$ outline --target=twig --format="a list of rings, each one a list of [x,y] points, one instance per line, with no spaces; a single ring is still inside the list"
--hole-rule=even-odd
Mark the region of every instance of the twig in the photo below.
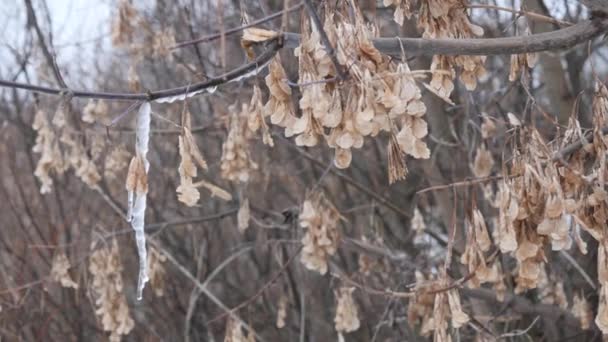
[[[207,325],[211,323],[221,319],[234,312],[239,310],[244,307],[248,305],[257,298],[271,285],[282,275],[290,264],[300,252],[304,246],[300,246],[296,252],[290,257],[276,274],[265,284],[251,297],[235,307],[231,309],[227,312],[212,319],[204,324]]]
[[[305,293],[302,289],[300,292],[300,304],[301,308],[300,319],[300,329],[299,342],[305,342],[306,316],[306,308]]]
[[[305,3],[310,16],[320,35],[321,40],[327,53],[335,67],[339,80],[346,80],[347,76],[338,61],[336,56],[335,51],[325,31],[318,15],[316,12],[311,0],[304,0]]]
[[[585,144],[593,142],[594,136],[590,135],[584,139],[580,139],[580,140],[567,146],[561,150],[555,153],[551,160],[555,162],[563,160],[564,159],[571,154],[582,148]],[[601,134],[604,135],[608,134],[608,127],[601,128]]]
[[[202,292],[196,287],[191,290],[188,307],[186,313],[184,328],[184,339],[186,342],[190,342],[190,338],[191,320],[195,310],[196,304]],[[197,273],[196,275],[198,279],[200,276],[203,261],[203,257],[205,254],[207,244],[205,240],[201,245],[201,246],[197,260]]]
[[[35,31],[39,41],[39,44],[47,62],[53,71],[56,80],[60,87],[66,89],[68,88],[61,74],[58,66],[54,57],[51,53],[49,48],[45,42],[43,33],[38,23],[34,9],[31,0],[25,0],[26,5],[28,14],[28,23],[33,25]]]
[[[575,25],[570,22],[557,19],[547,16],[533,12],[525,11],[521,10],[517,10],[510,8],[492,5],[482,4],[471,4],[466,6],[466,7],[474,9],[474,8],[483,9],[491,9],[509,12],[534,19],[548,22],[563,26],[570,26]]]
[[[499,175],[497,176],[492,176],[463,181],[456,182],[448,184],[442,185],[433,186],[426,188],[420,190],[416,192],[417,195],[428,192],[432,191],[443,190],[449,189],[457,187],[464,187],[495,180],[500,180],[506,177]]]
[[[259,19],[247,24],[234,28],[225,31],[223,35],[228,36],[240,32],[247,28],[248,28],[264,23],[281,16],[281,15],[298,10],[303,6],[303,2],[290,7],[282,11],[277,12],[270,15],[266,17]],[[181,48],[200,43],[212,41],[220,38],[222,33],[218,32],[210,35],[205,36],[195,39],[178,43],[170,48],[172,50]]]
[[[597,287],[592,279],[587,273],[577,262],[572,256],[565,251],[561,249],[560,253],[581,275],[594,290],[597,290]]]
[[[248,324],[232,311],[221,301],[205,286],[194,276],[193,277],[192,273],[176,260],[168,251],[155,241],[152,239],[148,239],[148,243],[153,245],[166,256],[168,261],[174,265],[179,271],[191,281],[192,281],[197,288],[202,292],[213,302],[219,307],[226,312],[226,315],[229,315],[243,326],[247,330],[254,333],[256,337],[259,341],[265,341],[262,337],[257,334]]]
[[[335,168],[331,168],[329,172],[351,185],[358,190],[374,199],[390,210],[407,220],[411,219],[411,215],[391,202],[389,199],[381,196],[343,173]],[[294,149],[305,158],[312,162],[315,167],[325,170],[327,164],[318,160],[302,149],[292,143],[287,139],[280,135],[279,136],[280,138],[289,142],[288,146]],[[425,233],[429,235],[441,245],[445,247],[448,243],[438,234],[429,230],[425,230]]]
[[[211,274],[206,278],[202,285],[206,286],[229,264],[234,260],[240,256],[252,250],[254,246],[248,246],[242,248],[228,257],[213,270]]]
[[[368,287],[355,281],[351,278],[334,262],[330,262],[331,267],[338,272],[337,277],[346,282],[365,291],[370,294],[390,297],[407,298],[420,294],[435,294],[445,292],[460,287],[475,276],[479,266],[474,270],[466,275],[446,286],[436,289],[429,290],[423,289],[416,289],[406,292],[402,292],[390,290],[379,290]],[[499,253],[498,248],[488,257],[485,263],[487,265],[492,263]]]
[[[522,335],[527,334],[529,330],[533,327],[540,318],[540,316],[537,316],[529,326],[524,330],[515,330],[514,332],[501,334],[499,337],[499,339],[505,338],[514,337]]]

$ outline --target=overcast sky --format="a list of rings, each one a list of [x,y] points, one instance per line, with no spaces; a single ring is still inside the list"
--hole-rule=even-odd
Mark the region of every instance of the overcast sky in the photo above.
[[[94,58],[99,46],[110,47],[110,28],[111,0],[92,1],[88,0],[46,0],[49,7],[55,49],[60,65],[64,67],[73,61],[82,62]],[[14,66],[14,59],[8,47],[12,47],[20,51],[27,31],[25,27],[26,21],[26,8],[24,0],[0,0],[0,61],[0,72],[3,77],[11,76],[11,66]],[[37,10],[37,18],[44,31],[48,33],[48,25],[45,14],[39,1],[33,0],[34,5]]]

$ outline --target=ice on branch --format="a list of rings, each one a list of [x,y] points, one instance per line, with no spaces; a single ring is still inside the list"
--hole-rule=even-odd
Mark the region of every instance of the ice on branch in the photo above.
[[[136,154],[131,161],[127,177],[126,186],[128,193],[128,211],[127,218],[135,232],[137,246],[139,259],[139,270],[137,298],[141,300],[145,284],[148,280],[147,267],[147,254],[145,242],[144,222],[147,196],[147,175],[149,167],[149,163],[146,157],[148,151],[148,147],[150,130],[150,116],[151,110],[149,102],[144,102],[139,109],[136,120],[136,144],[135,146]]]

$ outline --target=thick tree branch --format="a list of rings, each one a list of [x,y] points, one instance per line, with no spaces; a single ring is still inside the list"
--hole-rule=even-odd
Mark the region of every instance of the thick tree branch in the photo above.
[[[565,49],[570,48],[578,44],[592,39],[608,29],[608,20],[599,18],[583,21],[570,27],[550,32],[524,36],[482,39],[441,39],[407,38],[398,37],[392,38],[380,38],[372,39],[375,46],[381,53],[399,56],[403,48],[410,55],[493,55],[516,54]],[[286,47],[292,48],[299,45],[300,35],[295,33],[285,33]]]

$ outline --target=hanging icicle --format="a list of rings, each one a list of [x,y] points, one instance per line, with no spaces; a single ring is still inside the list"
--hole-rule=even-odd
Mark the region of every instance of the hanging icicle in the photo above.
[[[146,157],[148,151],[148,147],[150,130],[150,119],[151,108],[149,103],[145,102],[140,106],[136,120],[136,144],[135,146],[136,154],[132,159],[129,168],[126,184],[126,188],[128,192],[128,211],[127,218],[135,232],[137,246],[139,259],[139,271],[137,295],[137,299],[141,301],[143,294],[143,290],[148,279],[147,268],[147,257],[144,227],[144,221],[148,188],[147,179],[147,175],[149,167],[149,163]]]

